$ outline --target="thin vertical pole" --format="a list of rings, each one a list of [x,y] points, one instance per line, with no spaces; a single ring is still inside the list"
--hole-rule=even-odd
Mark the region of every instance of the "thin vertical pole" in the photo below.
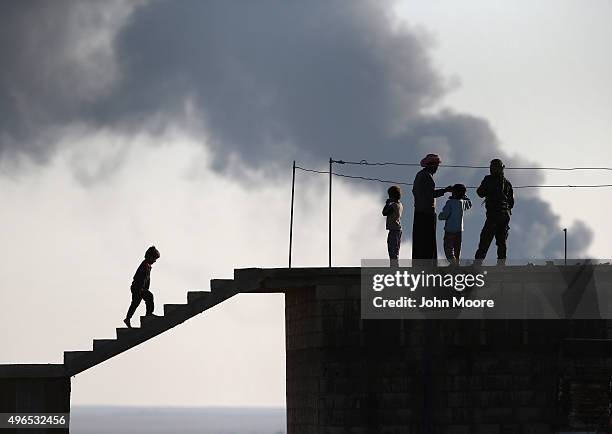
[[[329,225],[328,233],[329,231],[328,240],[328,250],[329,264],[328,264],[331,269],[332,265],[332,167],[333,161],[330,156],[329,163],[329,216],[328,227]]]
[[[565,265],[567,265],[567,228],[565,228],[563,229],[564,233],[564,251]]]
[[[290,222],[289,243],[289,252],[288,265],[290,269],[292,265],[292,249],[293,227],[294,205],[295,179],[296,163],[294,159],[292,170],[292,177],[291,200]]]

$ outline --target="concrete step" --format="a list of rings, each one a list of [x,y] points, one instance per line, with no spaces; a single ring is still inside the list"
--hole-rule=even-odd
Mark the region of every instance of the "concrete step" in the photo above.
[[[117,340],[115,339],[101,339],[99,340],[94,340],[93,343],[93,350],[95,351],[113,344],[117,342]]]
[[[187,304],[165,304],[163,310],[164,308],[164,315],[167,315],[177,311],[185,310],[188,307]]]
[[[211,291],[194,291],[188,292],[188,300],[190,307],[198,313],[206,310],[221,303],[236,294],[237,292],[233,279],[214,279],[210,281]]]
[[[211,291],[223,291],[232,290],[236,287],[235,282],[233,279],[211,279],[210,282]]]
[[[69,364],[82,357],[86,356],[90,356],[94,353],[91,351],[66,351],[68,352],[64,352],[64,365]]]
[[[134,327],[131,329],[129,329],[125,327],[122,328],[116,328],[116,331],[117,339],[123,339],[133,335],[138,331],[141,329]]]
[[[188,304],[167,304],[163,306],[164,316],[149,317],[141,316],[141,327],[135,327],[131,328],[123,327],[116,329],[117,339],[101,339],[93,341],[93,351],[73,351],[64,353],[64,363],[67,374],[72,376],[103,362],[170,329],[208,309],[221,303],[237,293],[233,279],[212,279],[211,284],[211,291],[190,291],[187,295]]]
[[[166,320],[168,319],[162,316],[141,316],[140,319],[141,327],[144,327],[148,325]]]
[[[187,295],[188,304],[196,301],[200,301],[206,297],[211,293],[207,291],[189,291]]]

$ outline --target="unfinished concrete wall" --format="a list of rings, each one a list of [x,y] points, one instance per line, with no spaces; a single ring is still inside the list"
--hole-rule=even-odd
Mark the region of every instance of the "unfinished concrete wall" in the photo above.
[[[57,413],[69,412],[70,408],[70,378],[66,377],[50,378],[4,378],[0,379],[0,408],[4,413],[11,412],[59,412]]]
[[[610,379],[612,375],[612,359],[609,355],[609,322],[602,320],[361,320],[360,315],[360,283],[358,274],[345,273],[340,278],[329,273],[318,281],[311,276],[304,280],[309,286],[295,285],[286,291],[287,375],[287,413],[289,434],[338,433],[444,433],[541,434],[558,432],[570,427],[583,431],[609,428]],[[499,279],[535,292],[540,285],[549,285],[545,270],[525,268],[499,274]],[[575,338],[574,350],[567,350],[567,338]],[[583,338],[596,339],[597,345],[585,342]],[[281,282],[287,285],[290,279],[284,276]],[[272,278],[265,287],[275,286]],[[606,279],[611,283],[609,266]],[[496,279],[492,270],[488,277]]]
[[[70,413],[70,396],[71,388],[70,377],[22,377],[21,376],[0,378],[0,413],[9,413],[19,415],[50,413]],[[1,430],[3,432],[28,433],[26,434],[49,433],[60,434],[69,432],[68,429],[40,429],[25,429]]]

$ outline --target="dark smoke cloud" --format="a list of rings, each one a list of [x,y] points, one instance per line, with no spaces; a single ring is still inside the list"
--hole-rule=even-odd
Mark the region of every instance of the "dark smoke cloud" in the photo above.
[[[330,158],[381,161],[418,161],[426,152],[440,152],[445,163],[486,163],[493,157],[502,157],[508,165],[529,163],[508,156],[500,146],[493,130],[484,119],[448,111],[432,112],[432,108],[445,93],[447,86],[430,62],[428,46],[418,32],[408,28],[393,31],[388,14],[390,3],[358,1],[154,1],[144,4],[107,3],[115,9],[111,13],[98,2],[3,2],[0,55],[8,61],[0,76],[0,150],[5,154],[47,155],[48,149],[37,144],[49,127],[78,123],[130,132],[169,122],[183,122],[193,112],[214,153],[215,170],[224,171],[235,157],[248,166],[272,170],[296,158],[305,164],[318,165]],[[512,231],[513,257],[561,256],[563,245],[558,219],[534,192],[520,191]],[[439,185],[459,182],[476,185],[484,171],[440,169]],[[415,169],[369,169],[339,167],[352,173],[412,181]],[[573,229],[573,255],[582,254],[591,241],[591,231],[580,222]],[[483,214],[477,206],[468,218],[466,239],[476,240]],[[544,179],[539,173],[509,173],[514,184],[539,183]],[[475,248],[468,241],[466,251]],[[382,187],[363,184],[363,188]]]
[[[44,161],[52,150],[52,144],[57,138],[56,127],[73,122],[82,122],[83,111],[96,104],[103,97],[111,93],[119,77],[114,52],[114,37],[138,2],[121,2],[117,0],[108,0],[104,2],[83,2],[63,0],[48,1],[44,0],[8,0],[0,3],[0,57],[2,64],[0,71],[0,158],[9,158],[23,153],[37,161]]]

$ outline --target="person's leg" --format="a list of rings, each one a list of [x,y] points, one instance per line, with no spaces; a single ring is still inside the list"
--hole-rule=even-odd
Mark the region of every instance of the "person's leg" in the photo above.
[[[509,214],[505,213],[499,216],[497,220],[497,226],[495,232],[495,236],[497,247],[497,255],[498,259],[505,260],[507,255],[507,240],[509,229]]]
[[[444,237],[443,240],[443,246],[445,255],[447,259],[451,264],[454,262],[455,258],[453,248],[453,234],[450,233],[445,231]]]
[[[487,216],[485,223],[481,231],[479,244],[478,249],[476,253],[475,258],[480,260],[485,258],[490,245],[494,236],[496,226],[495,222],[492,217]]]
[[[150,315],[153,314],[154,308],[154,299],[153,295],[149,290],[145,290],[143,293],[143,299],[145,300],[146,306],[146,315]]]
[[[423,228],[422,213],[414,212],[413,226],[412,237],[412,259],[423,259],[423,240]]]
[[[131,319],[140,303],[142,299],[141,293],[138,291],[132,291],[132,300],[127,312],[126,317],[125,319],[129,321]]]
[[[390,230],[388,231],[387,242],[388,254],[390,259],[397,259],[399,253],[397,247],[397,237],[396,232],[398,231]]]
[[[395,231],[395,243],[396,259],[399,260],[400,251],[402,235],[402,230],[397,230],[399,231]]]
[[[435,212],[433,212],[430,217],[430,242],[429,240],[430,249],[429,258],[434,259],[432,260],[437,260],[437,235],[436,231],[437,225],[437,216]]]
[[[402,232],[398,230],[389,230],[387,240],[388,250],[390,261],[390,266],[397,266],[398,264],[400,246],[401,240],[401,236]]]
[[[417,219],[418,214],[418,224],[413,229],[413,237],[417,237],[418,241],[412,245],[417,244],[416,254],[413,249],[413,259],[429,260],[433,259],[437,259],[436,230],[436,213],[415,213],[415,223]]]
[[[389,258],[390,262],[390,266],[397,266],[397,253],[396,255],[394,244],[395,244],[394,239],[394,235],[392,230],[388,231],[387,241],[387,245]]]
[[[414,212],[413,235],[413,247],[412,258],[424,260],[437,259],[436,232],[436,214],[434,213]]]
[[[457,263],[459,263],[461,250],[462,242],[462,232],[459,232],[455,234],[455,236],[453,246],[454,253]]]

